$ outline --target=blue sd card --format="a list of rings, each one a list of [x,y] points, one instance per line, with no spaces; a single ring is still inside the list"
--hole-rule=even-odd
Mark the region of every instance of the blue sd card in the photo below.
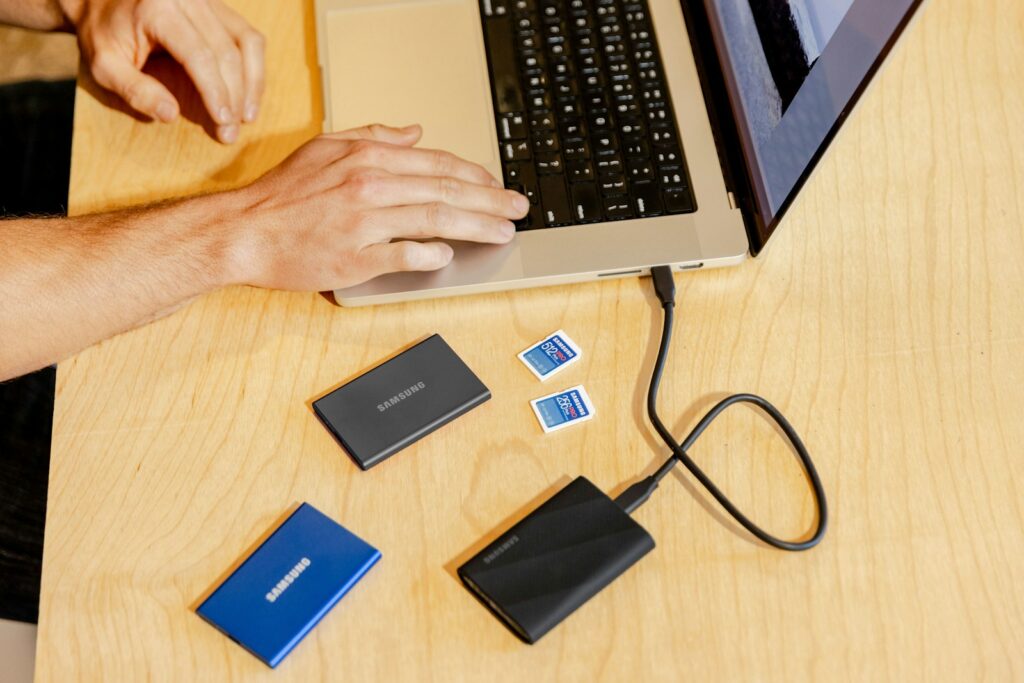
[[[381,557],[380,552],[307,503],[303,504],[229,576],[196,610],[199,615],[271,667],[276,666]]]
[[[518,354],[519,358],[538,379],[545,380],[579,359],[582,353],[580,347],[567,336],[564,331],[558,330],[539,342]]]
[[[579,385],[575,387],[530,401],[531,405],[538,420],[546,433],[560,429],[576,423],[591,419],[594,415],[594,407],[583,386]]]

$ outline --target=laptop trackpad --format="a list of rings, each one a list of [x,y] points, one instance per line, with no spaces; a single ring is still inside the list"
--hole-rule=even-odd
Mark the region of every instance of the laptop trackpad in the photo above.
[[[485,166],[495,175],[501,178],[479,14],[474,0],[411,0],[395,3],[388,0],[351,0],[331,5],[338,8],[327,13],[328,49],[332,129],[339,130],[377,122],[393,125],[422,124],[424,131],[421,147],[446,149]]]

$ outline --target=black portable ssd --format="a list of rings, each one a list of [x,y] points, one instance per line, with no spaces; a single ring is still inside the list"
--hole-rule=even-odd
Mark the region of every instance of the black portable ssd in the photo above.
[[[312,403],[317,416],[362,469],[368,469],[489,399],[491,395],[488,389],[439,335],[435,334]]]
[[[584,477],[578,477],[458,569],[460,578],[511,630],[528,643],[534,643],[654,548],[654,539],[609,497]]]

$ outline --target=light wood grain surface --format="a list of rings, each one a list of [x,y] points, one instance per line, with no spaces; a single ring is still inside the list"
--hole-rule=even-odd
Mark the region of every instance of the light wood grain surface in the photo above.
[[[775,401],[802,433],[819,467],[834,513],[830,532],[818,550],[785,554],[750,541],[681,475],[669,478],[637,516],[659,543],[654,552],[535,647],[521,644],[459,585],[453,568],[553,488],[580,473],[613,491],[665,457],[640,411],[660,318],[647,281],[630,280],[365,309],[337,309],[319,295],[232,289],[204,297],[168,319],[95,346],[59,367],[36,676],[42,681],[249,680],[551,681],[929,679],[1024,679],[1024,296],[1024,5],[1018,2],[934,0],[924,8],[803,192],[765,255],[738,268],[681,276],[678,332],[663,387],[662,411],[679,434],[726,391],[753,390]],[[269,86],[262,118],[234,147],[220,147],[191,121],[165,127],[135,121],[83,80],[78,94],[70,207],[75,213],[240,185],[261,173],[318,130],[320,111],[309,2],[236,2],[270,38]],[[203,622],[191,609],[197,599],[289,505],[310,502],[383,550],[383,560],[274,672]],[[493,400],[369,472],[359,472],[310,413],[307,400],[399,347],[429,332],[440,332],[493,390]],[[694,455],[744,508],[778,534],[800,535],[813,524],[812,502],[796,461],[760,419],[741,409],[708,432]],[[514,358],[523,346],[560,326],[582,345],[586,356],[553,384],[585,383],[599,410],[595,420],[557,434],[541,435],[526,401],[557,387],[539,384]]]

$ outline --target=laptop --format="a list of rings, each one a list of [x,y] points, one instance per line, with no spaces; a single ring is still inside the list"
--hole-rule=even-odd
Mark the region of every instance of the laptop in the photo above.
[[[322,77],[325,131],[340,130],[376,122],[424,125],[421,146],[448,150],[479,164],[531,199],[531,209],[510,245],[456,243],[453,263],[434,273],[393,273],[334,293],[339,304],[353,306],[641,275],[662,263],[684,270],[736,265],[764,248],[784,213],[922,0],[316,0],[317,51]]]

